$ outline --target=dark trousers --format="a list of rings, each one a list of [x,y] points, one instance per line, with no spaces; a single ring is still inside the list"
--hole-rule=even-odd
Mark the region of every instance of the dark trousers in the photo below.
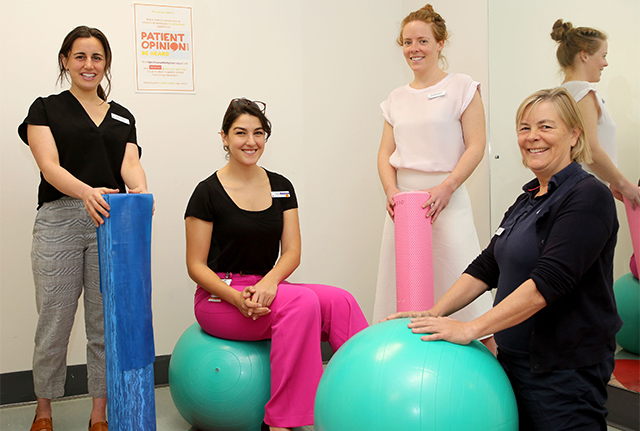
[[[611,357],[601,363],[586,367],[535,374],[530,372],[530,360],[528,356],[508,354],[499,350],[498,359],[508,375],[515,393],[518,406],[520,431],[567,431],[571,430],[592,431],[607,430],[606,419],[607,411],[604,405],[607,399],[606,387],[614,367],[613,351]]]

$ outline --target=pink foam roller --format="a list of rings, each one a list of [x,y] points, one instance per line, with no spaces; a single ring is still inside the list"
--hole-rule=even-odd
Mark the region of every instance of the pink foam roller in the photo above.
[[[632,209],[631,202],[626,198],[624,198],[625,207],[631,235],[633,249],[635,254],[635,258],[636,268],[640,269],[640,209],[637,205],[635,210]]]
[[[430,194],[426,192],[416,191],[400,193],[394,196],[395,206],[394,211],[395,233],[397,311],[426,310],[432,307],[434,303],[433,282],[433,260],[431,219],[426,217],[427,209],[422,209],[422,204],[430,198]]]

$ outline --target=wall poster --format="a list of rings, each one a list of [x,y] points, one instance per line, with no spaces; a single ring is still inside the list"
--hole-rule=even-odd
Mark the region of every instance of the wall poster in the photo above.
[[[194,76],[192,11],[191,7],[154,5],[134,3],[134,11],[136,70],[136,92],[182,93],[195,93],[195,80]]]

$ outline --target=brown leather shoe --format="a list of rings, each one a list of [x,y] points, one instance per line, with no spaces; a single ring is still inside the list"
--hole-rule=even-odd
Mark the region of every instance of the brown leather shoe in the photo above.
[[[53,431],[52,423],[52,419],[50,418],[42,418],[37,420],[36,421],[34,416],[34,421],[30,430],[31,431]]]
[[[108,423],[103,421],[94,423],[92,425],[90,420],[88,430],[91,431],[108,431]]]

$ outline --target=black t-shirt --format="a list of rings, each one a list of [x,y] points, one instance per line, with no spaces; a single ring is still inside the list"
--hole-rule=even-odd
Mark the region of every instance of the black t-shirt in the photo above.
[[[55,140],[61,166],[71,173],[76,178],[92,187],[105,187],[117,189],[124,193],[127,189],[120,173],[127,143],[137,143],[135,120],[133,116],[127,109],[113,101],[109,103],[110,107],[102,123],[97,127],[78,100],[68,90],[59,94],[37,98],[30,107],[28,115],[18,129],[19,136],[28,146],[27,125],[40,125],[49,127]],[[44,203],[56,200],[65,195],[47,182],[42,175],[38,196],[38,208]]]
[[[272,194],[272,205],[263,211],[249,211],[239,208],[227,194],[215,173],[198,184],[189,201],[184,218],[191,216],[214,224],[207,263],[214,272],[225,272],[263,275],[272,269],[278,259],[283,226],[283,212],[298,207],[293,185],[284,176],[265,170],[270,181]]]

